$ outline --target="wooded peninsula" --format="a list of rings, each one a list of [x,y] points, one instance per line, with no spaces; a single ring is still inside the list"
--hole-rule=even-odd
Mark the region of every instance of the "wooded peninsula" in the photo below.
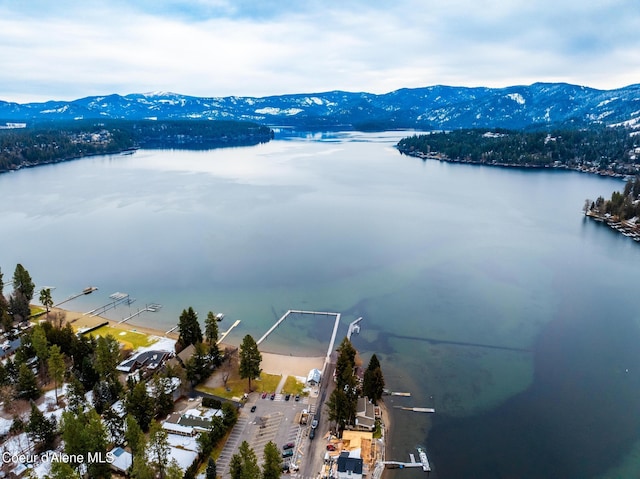
[[[546,131],[518,131],[499,129],[489,131],[485,129],[462,130],[416,135],[401,140],[397,145],[400,152],[426,160],[433,159],[444,161],[510,167],[541,168],[565,168],[611,176],[623,177],[637,174],[640,170],[640,152],[638,137],[629,129],[621,127],[615,128],[603,127],[590,129],[570,129]]]
[[[252,145],[269,141],[273,138],[273,131],[268,127],[249,122],[196,120],[190,121],[155,121],[151,120],[135,121],[113,120],[105,121],[79,120],[72,122],[44,122],[31,125],[9,125],[0,130],[0,173],[43,164],[60,162],[87,156],[116,153],[139,148],[165,148],[206,149],[230,146]]]

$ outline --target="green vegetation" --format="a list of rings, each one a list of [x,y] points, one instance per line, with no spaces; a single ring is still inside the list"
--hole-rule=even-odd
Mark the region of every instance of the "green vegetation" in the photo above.
[[[203,339],[201,328],[198,321],[197,315],[193,308],[191,307],[183,311],[180,316],[178,325],[179,337],[178,341],[180,349],[183,349],[190,345],[194,345],[197,343],[201,343]]]
[[[91,332],[91,335],[96,337],[107,336],[112,336],[127,349],[134,350],[140,347],[146,347],[157,341],[157,339],[152,337],[147,334],[132,330],[123,329],[112,325],[105,325]]]
[[[633,218],[640,218],[640,176],[636,176],[626,182],[623,192],[615,191],[612,194],[610,200],[605,200],[601,195],[593,202],[587,199],[583,208],[586,213],[597,216],[609,215],[614,219],[620,221],[629,220]]]
[[[355,373],[357,352],[346,337],[338,348],[338,357],[336,363],[336,386],[326,404],[330,421],[334,421],[339,431],[343,430],[346,426],[354,424],[355,420],[358,397],[367,397],[374,402],[381,398],[384,385],[380,364],[375,353],[372,357],[365,373],[361,390]]]
[[[452,161],[461,161],[473,163],[493,165],[539,167],[559,166],[592,168],[596,171],[610,171],[621,174],[635,173],[638,163],[634,155],[634,149],[637,145],[637,137],[630,135],[631,131],[625,128],[603,128],[594,129],[541,131],[532,132],[504,130],[458,130],[450,132],[436,132],[424,135],[415,135],[401,140],[397,146],[400,151],[406,154]]]
[[[299,381],[293,376],[288,376],[283,387],[282,393],[303,394],[303,390],[305,385]]]
[[[241,397],[244,393],[246,389],[246,383],[243,378],[235,378],[227,379],[227,386],[213,387],[209,387],[200,385],[195,388],[196,390],[224,398],[229,399]],[[274,392],[282,376],[261,373],[259,380],[253,383],[257,387],[257,391],[266,392]]]
[[[0,129],[0,173],[24,167],[57,162],[94,155],[120,152],[137,147],[152,148],[166,148],[203,149],[265,142],[271,140],[273,132],[267,127],[248,122],[196,120],[186,121],[169,121],[80,120],[72,122],[37,123],[23,129]]]
[[[385,383],[380,364],[375,354],[373,354],[371,358],[368,366],[364,374],[362,390],[363,396],[368,397],[376,406],[378,402],[382,397],[384,390]]]
[[[240,377],[244,379],[248,379],[248,390],[251,391],[251,380],[259,377],[262,371],[260,367],[262,356],[255,341],[251,335],[246,335],[243,339],[240,349],[240,365],[239,367]]]
[[[262,472],[258,464],[255,452],[246,441],[243,441],[239,448],[238,453],[232,456],[230,464],[230,474],[232,479],[277,479],[281,477],[282,471],[282,459],[281,452],[277,445],[271,441],[267,442],[264,447],[263,454],[264,461],[262,467]]]

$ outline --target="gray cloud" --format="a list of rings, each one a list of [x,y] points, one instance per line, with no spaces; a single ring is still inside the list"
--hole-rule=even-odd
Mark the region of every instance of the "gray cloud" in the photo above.
[[[0,0],[0,99],[18,101],[77,98],[85,95],[166,90],[202,96],[257,95],[337,90],[385,92],[400,88],[438,84],[500,86],[547,81],[564,81],[602,88],[613,88],[640,81],[640,8],[630,0],[603,0],[586,3],[569,0],[521,0],[437,1],[401,0],[397,2],[363,1],[236,1],[226,0],[110,2],[36,1],[22,3]]]

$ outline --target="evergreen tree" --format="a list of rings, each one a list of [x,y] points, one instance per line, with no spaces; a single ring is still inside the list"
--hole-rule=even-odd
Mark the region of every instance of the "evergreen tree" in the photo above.
[[[28,272],[21,264],[17,264],[14,272],[13,279],[13,286],[14,292],[20,293],[29,303],[33,298],[34,291],[35,289],[35,285],[32,280]]]
[[[69,376],[69,383],[67,389],[66,395],[67,403],[67,408],[76,414],[83,408],[86,404],[85,392],[84,387],[79,379],[74,375]]]
[[[262,479],[278,479],[281,477],[282,469],[282,459],[280,451],[277,445],[274,442],[270,441],[264,446],[264,462],[262,468]]]
[[[201,329],[198,320],[197,315],[193,308],[189,306],[188,310],[184,310],[180,316],[178,325],[179,335],[178,342],[185,348],[190,345],[202,342],[203,338]]]
[[[121,359],[119,342],[112,336],[108,335],[97,338],[96,342],[94,367],[100,378],[110,383],[111,384],[117,381],[117,367]]]
[[[215,366],[220,365],[220,351],[218,345],[217,345],[219,333],[218,324],[218,320],[213,312],[209,312],[205,321],[205,338],[207,341],[209,348],[208,354],[210,358],[210,362]]]
[[[56,432],[56,421],[54,417],[47,419],[41,411],[36,406],[32,401],[31,406],[31,413],[29,421],[26,426],[26,431],[28,436],[35,445],[35,449],[38,454],[45,451],[51,449],[54,443]]]
[[[197,384],[207,377],[208,377],[210,369],[210,360],[209,353],[206,346],[200,342],[195,344],[195,353],[188,359],[186,366],[187,379],[193,384]]]
[[[11,323],[12,321],[9,315],[9,306],[7,301],[4,295],[4,289],[3,274],[0,268],[0,324],[2,325],[4,332],[8,332],[11,328]]]
[[[243,478],[242,474],[243,472],[242,468],[243,466],[242,458],[238,454],[234,454],[231,458],[229,467],[231,479],[241,479]]]
[[[58,405],[58,396],[57,392],[58,386],[62,384],[64,378],[65,366],[64,358],[58,345],[52,345],[49,350],[48,365],[49,375],[54,382],[54,386],[56,402]]]
[[[149,458],[153,464],[156,471],[159,477],[164,477],[168,463],[170,448],[168,441],[168,434],[160,425],[160,424],[154,421],[151,425],[150,429],[148,446]]]
[[[38,386],[36,376],[26,364],[22,363],[19,368],[16,384],[16,396],[20,399],[35,400],[39,398],[41,394],[41,390]]]
[[[109,440],[117,446],[122,446],[125,442],[125,420],[111,407],[107,407],[102,415],[104,423],[108,432]]]
[[[63,412],[61,423],[61,432],[65,445],[65,452],[76,457],[80,456],[83,458],[82,462],[73,461],[72,463],[77,469],[82,464],[86,465],[88,477],[99,479],[111,477],[110,465],[105,462],[88,461],[89,454],[94,455],[98,453],[105,457],[107,450],[107,433],[100,417],[94,409],[85,410],[81,409],[76,413],[69,411]]]
[[[38,358],[38,363],[41,372],[48,358],[49,350],[46,334],[42,325],[38,324],[33,327],[31,334],[31,344]]]
[[[129,392],[126,399],[126,410],[137,422],[142,430],[147,432],[154,416],[154,405],[152,400],[147,393],[146,387],[144,383],[141,382],[136,384]]]
[[[205,478],[206,479],[217,479],[217,471],[216,464],[215,460],[211,457],[209,457],[206,469]]]
[[[63,462],[56,462],[51,462],[51,469],[49,475],[45,476],[45,479],[81,479],[79,472],[75,470],[71,464]]]
[[[125,421],[126,425],[125,436],[127,442],[132,452],[132,460],[134,466],[136,462],[144,462],[146,443],[146,439],[142,430],[134,416],[130,414],[128,414]]]
[[[205,335],[206,339],[209,344],[215,344],[218,340],[219,330],[218,325],[218,321],[214,313],[210,311],[207,315],[205,322]]]
[[[345,337],[337,350],[338,352],[338,357],[336,361],[336,387],[342,389],[347,385],[351,386],[353,376],[354,372],[356,351],[351,344],[349,340]]]
[[[385,384],[381,368],[377,356],[373,354],[366,370],[365,371],[363,381],[363,395],[369,398],[375,405],[382,397]]]
[[[230,471],[232,479],[258,479],[260,476],[260,469],[257,463],[257,458],[255,453],[246,441],[243,441],[240,446],[238,454],[233,454],[230,465]]]
[[[261,370],[260,365],[262,358],[261,354],[255,341],[250,335],[246,335],[244,338],[240,347],[240,363],[239,367],[240,377],[243,379],[248,379],[248,388],[251,392],[251,380],[260,377]]]
[[[165,479],[183,479],[184,475],[183,471],[178,464],[175,459],[172,459],[166,471]]]
[[[157,374],[152,378],[152,392],[151,396],[152,400],[155,405],[154,417],[162,417],[166,416],[173,411],[174,405],[172,393],[169,389],[171,379],[169,378],[162,377]]]

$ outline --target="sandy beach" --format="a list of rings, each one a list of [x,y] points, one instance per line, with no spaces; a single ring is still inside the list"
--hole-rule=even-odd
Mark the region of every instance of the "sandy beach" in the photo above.
[[[131,322],[121,323],[99,316],[90,316],[80,312],[57,308],[52,308],[51,313],[51,318],[56,313],[60,312],[65,315],[64,323],[70,323],[74,329],[90,328],[106,322],[112,327],[129,331],[134,330],[138,332],[146,334],[150,336],[165,337],[176,340],[178,339],[178,334],[177,330],[170,333],[152,328],[148,327],[140,326]]]
[[[325,357],[303,357],[261,352],[262,358],[261,366],[263,371],[270,374],[279,374],[306,378],[310,370],[316,368],[322,371]]]

